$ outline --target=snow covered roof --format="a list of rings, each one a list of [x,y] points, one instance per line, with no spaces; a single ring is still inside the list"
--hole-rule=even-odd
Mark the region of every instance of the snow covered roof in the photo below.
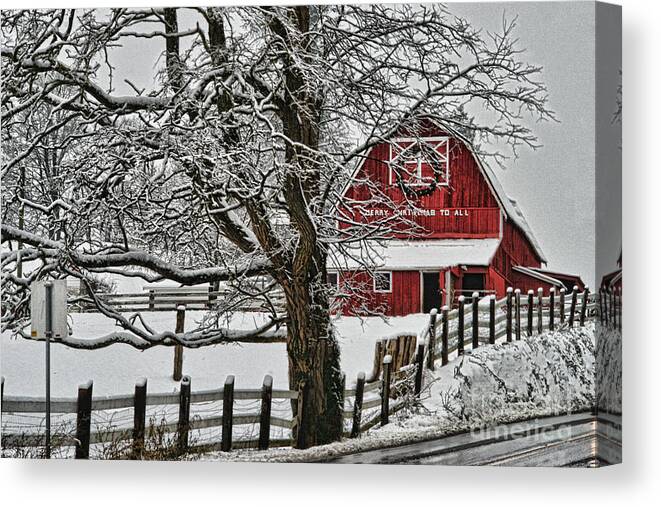
[[[519,272],[550,284],[561,287],[565,285],[559,280],[532,268],[520,266],[513,266],[512,269]]]
[[[413,270],[436,269],[460,265],[488,266],[492,259],[500,242],[498,238],[487,239],[457,239],[414,241],[396,240],[390,240],[378,242],[368,242],[368,247],[349,249],[347,253],[340,253],[335,249],[331,249],[328,262],[328,268],[337,270],[358,269],[366,266],[376,269],[403,270]]]

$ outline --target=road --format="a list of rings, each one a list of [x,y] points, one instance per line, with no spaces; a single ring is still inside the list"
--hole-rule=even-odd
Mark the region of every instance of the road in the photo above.
[[[432,440],[394,447],[372,450],[336,458],[333,463],[406,464],[479,465],[510,466],[567,466],[596,459],[601,463],[615,463],[621,460],[621,418],[613,416],[595,416],[588,412],[544,418],[502,425],[478,431],[469,432]]]

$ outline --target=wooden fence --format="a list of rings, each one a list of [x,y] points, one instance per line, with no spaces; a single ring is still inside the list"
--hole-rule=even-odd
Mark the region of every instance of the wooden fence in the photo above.
[[[458,308],[451,310],[446,306],[441,309],[440,315],[435,311],[431,312],[429,324],[420,334],[421,338],[427,342],[427,368],[434,369],[436,360],[441,359],[441,367],[449,363],[449,355],[454,352],[462,355],[467,345],[474,349],[484,344],[493,344],[502,337],[508,342],[541,333],[547,330],[552,331],[565,324],[571,327],[579,325],[583,326],[588,318],[592,318],[598,312],[599,298],[588,291],[579,292],[576,286],[568,295],[564,289],[557,291],[552,288],[545,296],[541,287],[536,293],[530,289],[525,295],[519,290],[508,289],[505,297],[497,301],[494,295],[481,301],[475,296],[466,304],[464,296],[460,296]]]
[[[223,301],[230,306],[233,311],[257,312],[271,310],[271,305],[278,310],[282,310],[284,306],[284,297],[281,291],[275,290],[269,297],[269,302],[251,296],[247,296],[228,303],[225,298],[234,292],[209,285],[209,288],[203,287],[158,287],[148,288],[144,292],[128,293],[100,293],[94,294],[100,301],[118,311],[125,312],[152,311],[174,311],[180,306],[184,306],[190,310],[208,310]],[[91,298],[87,297],[77,298],[77,308],[81,311],[98,311]]]
[[[599,294],[599,312],[600,324],[621,331],[622,327],[622,292],[621,288],[601,288]]]
[[[303,444],[294,441],[297,433],[303,435],[304,431],[293,431],[306,421],[305,411],[306,403],[304,385],[297,391],[273,388],[273,378],[267,375],[260,389],[234,389],[235,376],[229,375],[222,388],[195,392],[191,390],[191,378],[186,376],[182,378],[179,393],[147,393],[147,380],[141,379],[136,384],[133,396],[92,396],[93,385],[91,381],[79,386],[77,398],[52,398],[50,413],[75,415],[75,431],[56,439],[59,447],[74,447],[76,459],[89,459],[91,446],[131,442],[130,450],[125,457],[140,459],[145,448],[145,435],[151,434],[146,414],[148,407],[178,407],[177,418],[158,425],[158,431],[174,435],[178,454],[194,451],[226,451],[249,448],[263,449]],[[367,383],[364,372],[359,373],[353,387],[344,390],[343,415],[343,436],[354,438],[377,424],[387,424],[389,416],[402,408],[406,404],[408,394],[419,394],[421,386],[422,361],[424,347],[418,352],[418,364],[405,366],[393,373],[393,357],[387,354],[383,359],[382,378]],[[2,377],[2,414],[32,415],[45,413],[46,403],[44,398],[4,396],[5,379]],[[45,446],[45,435],[41,432],[2,432],[2,449],[37,447]],[[133,423],[132,427],[93,428],[94,415],[100,413],[111,414],[117,410],[133,408]],[[302,408],[295,417],[285,417],[272,414],[273,400],[297,400],[297,405]],[[192,431],[220,427],[220,439],[191,444],[189,436]],[[258,439],[233,439],[233,428],[243,425],[258,426]],[[210,416],[194,416],[192,406],[209,402],[222,402],[222,407]],[[259,400],[259,411],[237,413],[235,409],[237,400]],[[271,427],[280,427],[290,432],[290,438],[272,438]]]
[[[158,429],[166,433],[176,433],[178,445],[182,453],[189,450],[188,439],[190,431],[211,428],[222,428],[222,440],[215,442],[205,442],[204,447],[209,450],[229,450],[233,448],[267,448],[271,445],[289,445],[289,440],[271,440],[271,425],[291,430],[293,423],[291,418],[279,417],[271,414],[273,400],[290,400],[300,397],[299,392],[272,388],[272,377],[266,375],[261,389],[234,389],[234,377],[229,375],[222,388],[191,392],[191,377],[183,376],[178,393],[148,393],[145,378],[137,382],[133,396],[92,396],[93,385],[91,381],[79,386],[77,398],[52,398],[51,403],[51,414],[76,414],[75,434],[61,442],[61,446],[75,446],[75,458],[88,458],[90,445],[132,440],[132,456],[139,458],[145,443],[145,435],[148,431],[146,416],[147,407],[178,407],[177,421],[168,421]],[[33,398],[4,396],[4,377],[3,380],[2,414],[44,414],[46,404],[44,398]],[[93,431],[91,422],[94,411],[108,413],[127,408],[133,408],[133,426],[113,429],[98,429]],[[33,446],[43,446],[44,434],[12,433],[2,432],[2,448]],[[259,424],[260,430],[258,440],[233,441],[233,426]],[[215,401],[222,402],[222,410],[210,417],[191,417],[191,406]],[[234,409],[236,400],[257,400],[261,402],[259,411],[235,414]]]
[[[562,326],[581,326],[598,314],[601,323],[621,327],[621,292],[600,291],[598,297],[586,290],[580,293],[576,287],[570,293],[551,291],[545,296],[541,290],[523,295],[519,290],[508,289],[506,297],[498,300],[493,296],[481,301],[474,296],[468,304],[461,296],[459,307],[450,311],[447,307],[430,313],[428,326],[420,333],[400,333],[396,336],[376,342],[373,369],[369,377],[361,371],[352,387],[343,390],[343,435],[354,438],[375,425],[388,425],[390,416],[418,397],[423,387],[425,366],[432,371],[440,358],[441,366],[448,364],[451,353],[463,354],[466,347],[476,348],[503,339],[508,342]],[[75,433],[62,440],[62,445],[75,446],[75,457],[85,459],[90,457],[90,446],[119,441],[131,442],[130,457],[140,459],[145,445],[145,435],[148,431],[146,408],[152,406],[178,406],[177,419],[165,423],[161,430],[176,435],[177,452],[227,450],[243,448],[267,449],[274,446],[304,446],[303,442],[294,440],[303,431],[297,431],[306,420],[305,385],[294,391],[273,388],[273,379],[267,375],[260,389],[234,389],[234,376],[229,375],[222,388],[192,392],[190,377],[182,377],[179,393],[148,393],[146,379],[137,382],[133,396],[92,397],[92,382],[79,386],[77,398],[56,398],[51,401],[51,413],[76,415]],[[4,396],[4,377],[2,383],[2,414],[44,414],[45,399]],[[133,408],[133,426],[106,430],[92,429],[93,413]],[[2,448],[30,447],[44,446],[44,434],[3,432]],[[189,436],[191,431],[220,427],[220,438],[192,445]],[[300,408],[295,416],[289,411],[287,417],[273,413],[273,400],[296,401]],[[259,426],[258,439],[233,439],[233,428],[243,425]],[[209,416],[197,416],[192,408],[197,404],[222,401],[222,407]],[[260,410],[237,413],[236,400],[257,400]],[[279,427],[289,432],[289,438],[273,438],[271,427]]]

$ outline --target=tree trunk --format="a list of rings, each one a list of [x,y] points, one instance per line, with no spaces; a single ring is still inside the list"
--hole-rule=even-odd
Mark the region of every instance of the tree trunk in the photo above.
[[[304,416],[294,428],[294,441],[296,446],[302,448],[329,443],[340,439],[342,432],[342,413],[343,393],[342,378],[340,366],[340,350],[331,326],[328,297],[323,283],[295,283],[288,283],[285,291],[288,316],[288,328],[287,347],[289,362],[289,385],[292,390],[305,389],[304,405],[302,412]],[[292,406],[294,415],[299,413],[298,401],[294,399]]]

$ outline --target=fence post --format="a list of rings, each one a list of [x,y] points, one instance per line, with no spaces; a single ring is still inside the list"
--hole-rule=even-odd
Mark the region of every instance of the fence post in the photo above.
[[[377,380],[380,377],[382,364],[382,358],[385,353],[384,346],[384,342],[380,339],[375,342],[374,357],[372,371],[370,372],[370,376],[367,381],[370,382]]]
[[[148,307],[150,311],[153,311],[155,307],[155,293],[154,289],[149,289],[149,305]]]
[[[560,289],[559,313],[560,323],[562,325],[565,321],[565,304],[566,290],[564,287]]]
[[[614,300],[615,312],[617,317],[615,323],[616,321],[616,326],[618,330],[621,329],[621,299],[620,288],[614,287]]]
[[[365,372],[359,372],[357,377],[354,402],[352,426],[350,437],[354,438],[360,435],[361,429],[362,410],[365,384]]]
[[[231,450],[232,446],[233,414],[234,394],[234,389],[235,377],[232,375],[228,375],[225,382],[223,392],[222,432],[221,441],[221,451],[227,452]]]
[[[447,305],[442,307],[442,341],[441,362],[442,366],[448,364],[448,346],[449,324],[448,320],[449,308]]]
[[[475,349],[479,347],[479,292],[473,292],[472,295],[472,348]]]
[[[615,286],[612,290],[612,300],[613,316],[612,321],[613,329],[617,328],[618,317],[617,310],[617,295],[616,297],[617,292]]]
[[[214,282],[209,282],[209,284],[207,296],[207,302],[206,306],[209,310],[210,309],[212,305],[212,301],[215,300],[215,296],[213,295],[214,289]]]
[[[617,288],[617,308],[618,312],[617,325],[617,330],[621,332],[622,330],[622,287]]]
[[[603,287],[600,287],[598,291],[599,314],[599,320],[601,325],[605,324],[604,323],[604,315],[603,306],[604,300],[603,291]]]
[[[430,311],[429,322],[429,338],[428,345],[429,353],[427,357],[427,367],[430,371],[434,371],[435,367],[436,334],[436,327],[437,311],[435,308]]]
[[[515,299],[515,325],[514,323],[515,331],[515,337],[517,341],[521,339],[521,291],[517,288],[514,292],[515,296],[514,301]]]
[[[1,409],[4,402],[4,387],[5,379],[3,375],[1,378],[0,376],[0,428],[1,426],[2,417],[2,413]]]
[[[382,426],[388,424],[389,420],[389,406],[391,377],[392,361],[392,355],[386,355],[383,360],[383,374],[381,396],[382,397],[381,404],[381,413],[380,417]]]
[[[419,343],[417,346],[415,362],[416,366],[415,385],[415,395],[417,396],[421,393],[423,374],[425,352],[425,347],[424,343]],[[429,353],[433,353],[430,349]]]
[[[136,382],[134,394],[134,418],[132,450],[132,459],[141,459],[144,450],[145,442],[146,408],[147,380],[145,377]]]
[[[537,328],[538,334],[542,334],[543,330],[543,288],[539,286],[538,291],[538,309],[537,313],[538,315],[538,319]]]
[[[339,404],[341,409],[341,415],[339,425],[339,433],[342,437],[344,434],[344,415],[346,396],[346,373],[342,370],[340,379],[341,391],[341,399]]]
[[[554,321],[555,317],[555,287],[551,287],[549,293],[549,330],[554,332],[555,325]]]
[[[76,438],[75,459],[89,459],[89,453],[91,426],[92,396],[93,384],[91,380],[86,383],[79,386],[78,390],[77,409]]]
[[[496,295],[492,294],[489,300],[489,344],[495,344],[495,307]]]
[[[614,287],[610,289],[610,293],[609,297],[611,306],[610,314],[611,312],[611,325],[613,329],[617,329],[617,309],[616,288]]]
[[[272,388],[273,380],[271,375],[265,375],[262,386],[261,397],[260,424],[260,430],[258,448],[260,450],[265,450],[269,448],[270,438],[270,424],[272,401]]]
[[[464,326],[465,298],[462,294],[458,299],[458,321],[457,328],[458,332],[457,339],[457,355],[464,355]]]
[[[506,338],[507,342],[512,342],[512,295],[513,291],[512,287],[507,287],[506,304]]]
[[[190,414],[191,379],[187,376],[183,376],[180,385],[180,393],[179,414],[177,431],[178,435],[178,449],[180,453],[186,452],[188,445],[189,426]]]
[[[582,296],[583,298],[581,307],[580,320],[580,325],[583,326],[585,325],[585,321],[587,313],[587,309],[589,294],[589,288],[586,286]]]
[[[569,328],[573,327],[575,318],[574,314],[576,310],[578,291],[578,287],[574,286],[572,291],[572,295],[570,308],[569,323]]]
[[[174,356],[173,380],[178,381],[182,380],[183,360],[183,346],[178,344],[175,345]],[[176,318],[175,333],[180,334],[184,332],[185,316],[185,305],[177,305]]]
[[[534,301],[534,295],[533,290],[529,289],[528,292],[528,299],[527,322],[527,333],[529,337],[533,335],[533,323]]]
[[[292,431],[292,436],[294,440],[294,446],[298,449],[305,449],[306,445],[305,432],[304,424],[306,423],[306,410],[305,405],[307,402],[307,394],[308,390],[306,381],[302,380],[298,384],[298,394],[296,397],[296,406],[295,431]]]

